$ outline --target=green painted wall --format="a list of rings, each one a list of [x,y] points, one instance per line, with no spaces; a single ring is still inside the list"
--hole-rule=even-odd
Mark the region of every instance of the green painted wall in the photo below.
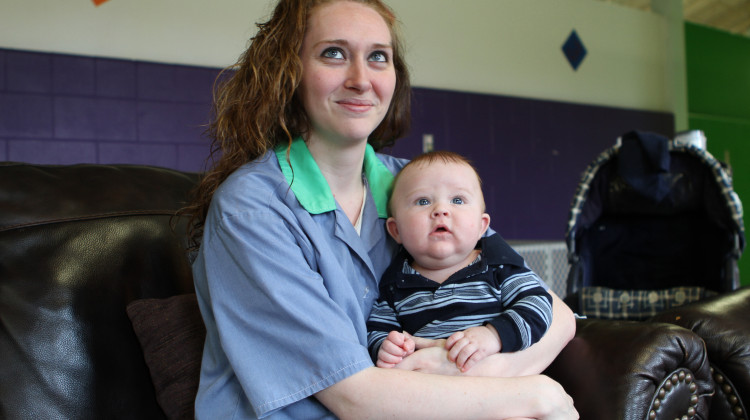
[[[750,201],[750,38],[744,37],[686,22],[685,27],[685,41],[689,128],[703,130],[707,138],[707,145],[709,152],[719,159],[729,164],[732,171],[735,190],[746,207]],[[740,275],[742,285],[750,285],[750,250],[746,250],[740,261]]]

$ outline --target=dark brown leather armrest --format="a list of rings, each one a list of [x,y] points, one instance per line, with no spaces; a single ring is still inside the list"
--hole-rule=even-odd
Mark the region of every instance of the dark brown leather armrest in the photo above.
[[[125,311],[126,305],[135,299],[160,298],[194,292],[191,268],[187,253],[187,219],[174,217],[176,210],[183,207],[198,179],[197,175],[163,168],[127,165],[37,165],[0,163],[0,360],[0,419],[30,418],[99,419],[111,418],[164,419],[140,345]]]
[[[711,418],[732,418],[747,419],[750,394],[750,287],[745,287],[730,293],[720,295],[695,303],[668,310],[652,318],[652,322],[667,322],[678,325],[693,331],[705,341],[708,356],[716,384],[716,394],[713,399],[711,410]]]
[[[578,320],[576,335],[556,359],[545,373],[560,383],[572,397],[582,419],[612,420],[629,419],[675,419],[687,414],[689,418],[706,419],[713,389],[705,348],[701,339],[691,331],[674,325],[659,323],[647,323],[632,321]]]

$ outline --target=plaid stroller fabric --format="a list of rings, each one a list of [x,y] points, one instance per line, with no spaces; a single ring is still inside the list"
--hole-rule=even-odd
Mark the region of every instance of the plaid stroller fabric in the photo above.
[[[579,312],[583,315],[595,318],[640,320],[649,318],[665,310],[703,299],[718,293],[701,287],[676,287],[668,289],[654,290],[619,290],[600,287],[587,287],[580,290],[580,301]]]
[[[668,308],[701,299],[711,294],[736,289],[739,285],[737,262],[745,246],[742,203],[734,190],[729,170],[704,149],[692,145],[678,144],[663,137],[649,133],[632,132],[622,136],[623,142],[603,151],[585,170],[572,201],[566,234],[570,271],[567,281],[567,300],[580,314],[599,318],[622,319],[643,319]],[[639,150],[648,135],[650,145]],[[624,147],[630,147],[627,159],[623,158]],[[641,161],[633,163],[633,155]]]

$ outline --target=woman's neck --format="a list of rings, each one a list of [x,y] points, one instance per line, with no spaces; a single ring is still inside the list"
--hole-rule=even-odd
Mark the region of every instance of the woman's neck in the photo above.
[[[332,146],[328,143],[311,139],[308,143],[308,147],[320,170],[327,182],[337,202],[342,208],[353,225],[357,220],[362,206],[363,190],[362,172],[366,141],[341,147],[337,145]]]

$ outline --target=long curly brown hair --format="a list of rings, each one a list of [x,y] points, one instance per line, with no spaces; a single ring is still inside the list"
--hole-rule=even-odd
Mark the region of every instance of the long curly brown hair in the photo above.
[[[408,70],[403,57],[403,48],[398,31],[396,17],[390,8],[379,0],[280,0],[268,22],[257,24],[258,31],[236,64],[224,70],[217,79],[213,107],[213,117],[207,131],[212,142],[207,166],[210,166],[193,192],[192,202],[180,211],[180,215],[189,215],[191,249],[199,246],[205,220],[210,202],[219,185],[233,172],[245,163],[252,161],[284,142],[290,147],[293,139],[306,133],[310,127],[308,117],[296,92],[300,82],[303,70],[299,55],[309,16],[317,6],[334,1],[355,1],[371,7],[383,17],[391,33],[396,84],[392,101],[384,119],[368,138],[368,142],[377,150],[390,146],[408,131],[410,120],[411,88]]]

